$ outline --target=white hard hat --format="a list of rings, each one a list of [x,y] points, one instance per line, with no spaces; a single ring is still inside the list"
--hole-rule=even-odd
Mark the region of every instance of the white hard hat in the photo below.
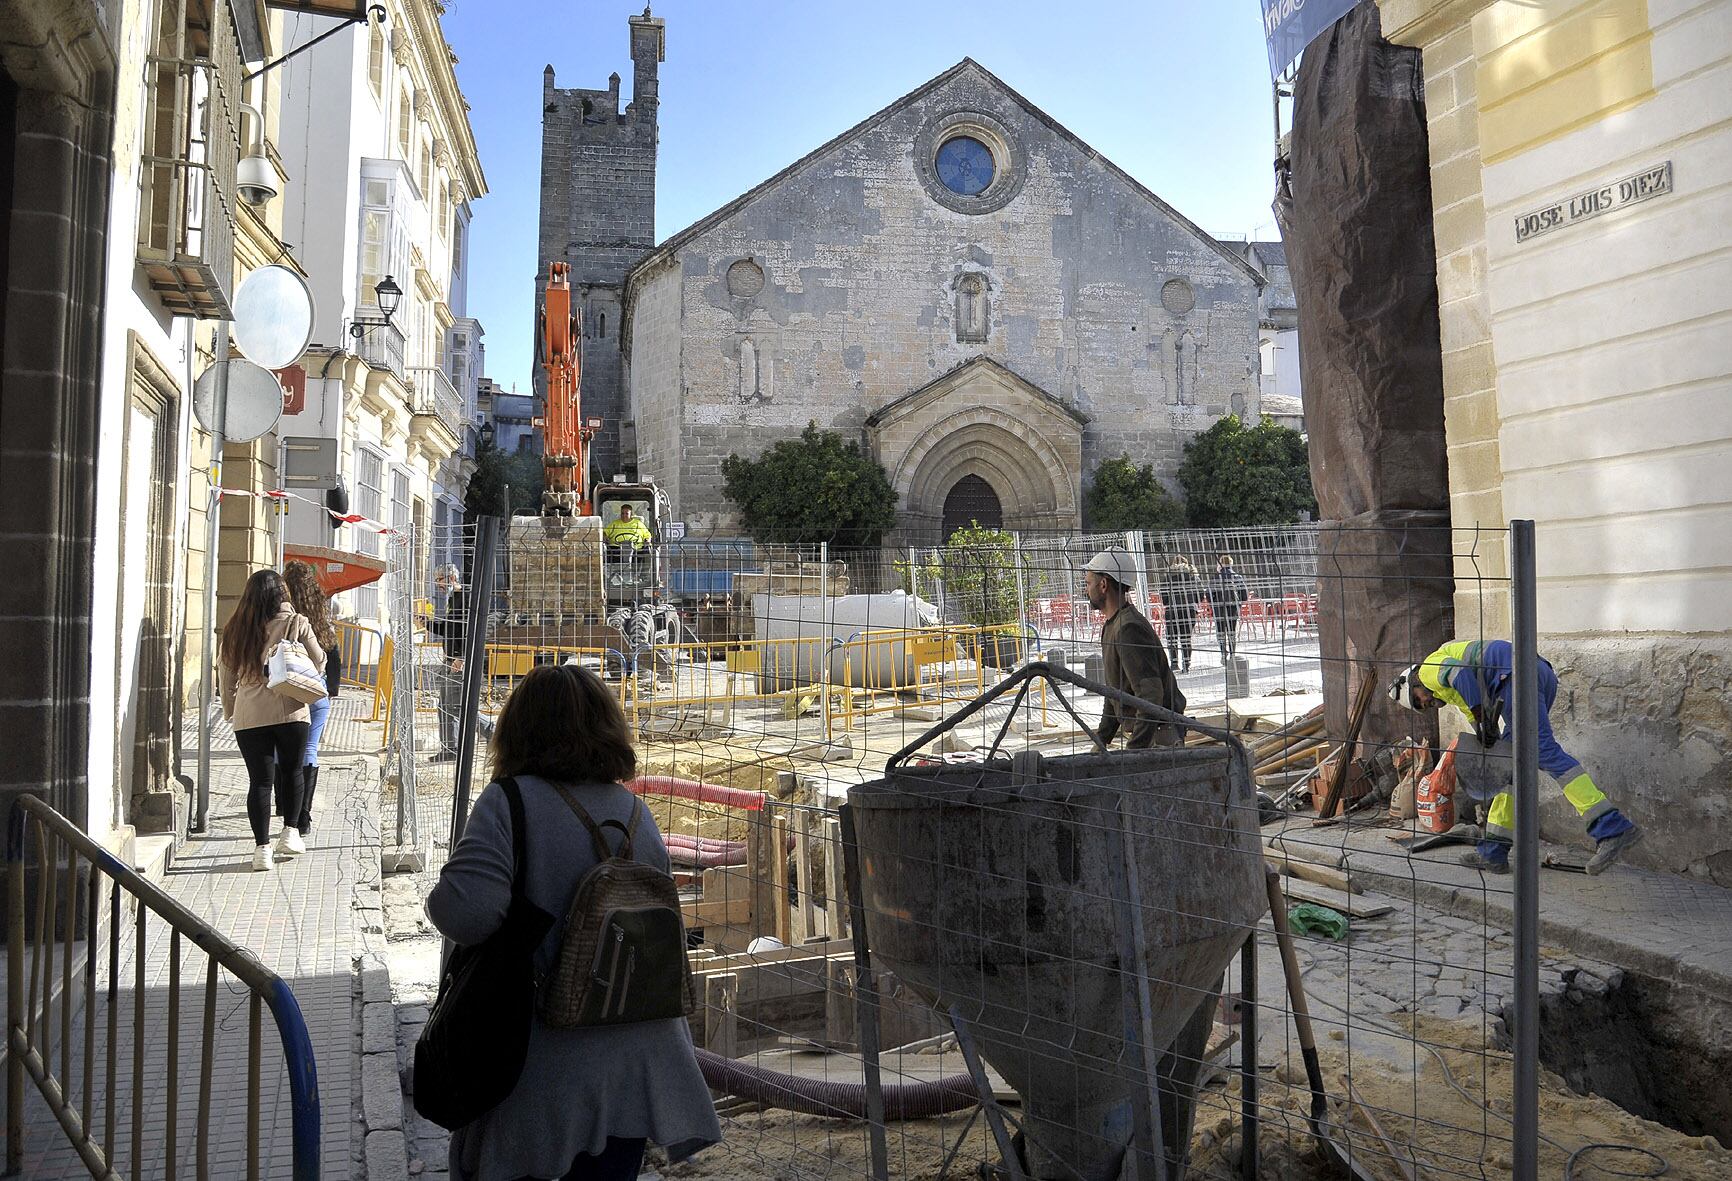
[[[1132,554],[1122,546],[1114,546],[1103,550],[1088,562],[1085,569],[1107,576],[1123,586],[1133,586],[1137,583],[1138,573],[1137,564]]]
[[[1388,691],[1390,699],[1409,709],[1420,709],[1413,697],[1414,689],[1423,687],[1420,680],[1420,665],[1413,665],[1398,675]]]

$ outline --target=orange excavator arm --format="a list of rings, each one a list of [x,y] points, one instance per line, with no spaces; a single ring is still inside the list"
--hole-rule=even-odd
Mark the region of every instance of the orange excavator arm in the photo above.
[[[574,318],[568,263],[552,262],[542,308],[544,349],[543,362],[547,376],[545,416],[541,422],[544,446],[544,488],[543,513],[547,516],[591,516],[587,471],[586,446],[590,436],[581,416],[581,364],[578,326]]]

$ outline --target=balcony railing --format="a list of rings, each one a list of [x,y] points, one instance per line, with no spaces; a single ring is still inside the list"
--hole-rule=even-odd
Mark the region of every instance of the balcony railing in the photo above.
[[[240,150],[239,47],[226,4],[218,4],[207,44],[174,13],[163,19],[177,34],[178,45],[148,59],[146,79],[147,115],[141,179],[138,260],[169,311],[201,318],[230,317],[234,262],[235,179]]]
[[[406,373],[411,389],[411,410],[415,415],[434,415],[460,440],[463,432],[463,399],[443,368],[429,367],[411,367]]]
[[[400,378],[406,377],[405,358],[406,338],[398,328],[380,318],[358,316],[353,324],[363,330],[356,343],[355,352],[372,367],[388,369]]]

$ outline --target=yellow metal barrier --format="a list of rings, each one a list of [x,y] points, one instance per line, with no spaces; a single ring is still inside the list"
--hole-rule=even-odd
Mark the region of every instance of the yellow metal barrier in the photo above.
[[[345,621],[335,623],[338,635],[338,647],[342,661],[344,684],[361,688],[372,695],[372,710],[367,722],[388,721],[391,682],[390,669],[393,645],[391,639],[382,632]]]

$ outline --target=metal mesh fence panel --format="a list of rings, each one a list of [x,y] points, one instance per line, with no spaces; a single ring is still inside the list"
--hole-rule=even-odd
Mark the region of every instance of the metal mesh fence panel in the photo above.
[[[1313,527],[1014,538],[975,548],[671,542],[621,554],[586,532],[519,520],[506,529],[491,601],[468,605],[465,625],[488,629],[478,724],[484,731],[531,667],[572,661],[596,670],[616,696],[638,744],[634,779],[676,867],[698,999],[690,1034],[723,1121],[724,1142],[678,1168],[689,1177],[1077,1177],[1168,1176],[1336,1176],[1348,1157],[1371,1176],[1504,1176],[1514,1148],[1509,1024],[1517,978],[1510,877],[1463,864],[1511,772],[1508,740],[1483,748],[1464,717],[1387,711],[1389,682],[1445,641],[1494,642],[1510,586],[1474,531],[1350,537]],[[1096,551],[1116,543],[1138,556],[1133,603],[1150,618],[1187,707],[1151,750],[1099,750],[1101,613],[1090,605],[1083,567]],[[434,880],[455,799],[426,672],[450,661],[439,631],[453,612],[428,585],[418,635],[415,787]],[[1376,609],[1419,621],[1453,609],[1457,625],[1387,633],[1373,652],[1332,628],[1373,590]],[[1539,1006],[1567,1006],[1568,981],[1610,978],[1610,966],[1548,952],[1538,967]],[[1605,1115],[1601,1101],[1546,1094],[1561,1127]],[[1571,1133],[1539,1145],[1551,1176],[1582,1138]],[[1337,675],[1349,696],[1337,725],[1322,690]],[[471,561],[471,532],[438,545]]]

